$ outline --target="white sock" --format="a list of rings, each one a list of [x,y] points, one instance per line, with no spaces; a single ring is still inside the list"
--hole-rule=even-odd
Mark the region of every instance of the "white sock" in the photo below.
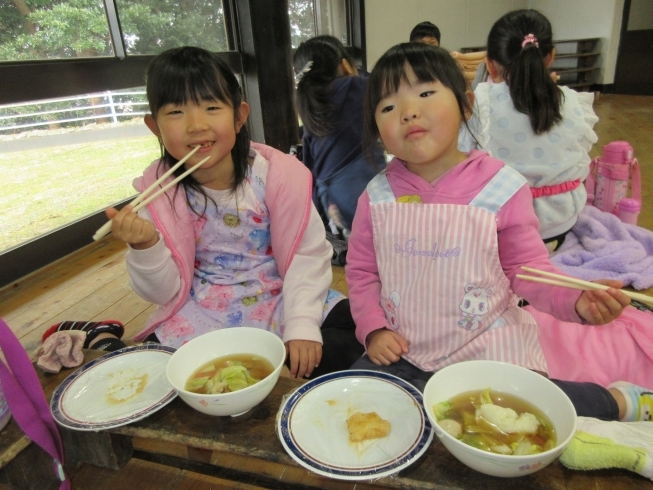
[[[614,388],[619,390],[625,398],[627,409],[625,414],[621,421],[625,422],[644,421],[653,421],[653,390],[649,390],[625,381],[619,381],[609,385],[608,389]]]

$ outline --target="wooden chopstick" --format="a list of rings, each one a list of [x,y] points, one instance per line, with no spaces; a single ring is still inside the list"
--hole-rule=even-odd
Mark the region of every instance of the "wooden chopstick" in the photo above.
[[[182,165],[202,147],[199,145],[195,147],[184,157],[166,172],[158,179],[131,202],[130,205],[135,206],[139,203],[161,183],[168,177],[178,168]],[[96,241],[103,237],[111,231],[112,221],[111,219],[100,228],[96,232],[93,236],[93,240]]]
[[[516,277],[524,280],[575,289],[586,290],[606,290],[610,288],[609,286],[582,280],[533,268],[522,266],[521,268],[525,271],[548,277],[554,279],[549,279],[540,277],[517,274]],[[639,293],[633,292],[627,290],[621,289],[623,293],[632,299],[638,300],[649,304],[653,304],[653,297]]]
[[[143,196],[148,194],[177,168],[187,160],[199,147],[196,147],[192,152],[174,166],[129,204],[133,206],[132,212],[136,212],[141,209],[173,186],[180,182],[184,178],[209,160],[210,156],[204,159],[191,168],[187,170],[165,186],[161,188],[152,195],[143,200]],[[111,231],[112,220],[110,220],[93,234],[93,240],[97,241]]]
[[[207,157],[183,173],[153,194],[138,204],[133,208],[132,212],[137,212],[162,194],[166,191],[180,182],[184,178],[208,161],[212,157],[207,155]]]
[[[168,177],[173,174],[174,171],[182,165],[202,147],[199,145],[193,148],[189,153],[173,166],[158,179],[146,189],[129,204],[135,206],[141,202],[146,196],[156,189],[156,187],[164,181]]]

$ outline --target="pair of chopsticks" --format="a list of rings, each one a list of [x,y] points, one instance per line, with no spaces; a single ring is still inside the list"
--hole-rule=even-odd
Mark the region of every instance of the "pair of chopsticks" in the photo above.
[[[605,285],[595,283],[540,270],[533,268],[522,266],[522,270],[535,274],[552,278],[550,279],[540,277],[517,274],[516,277],[524,280],[575,289],[584,290],[606,290],[610,288]],[[632,299],[653,305],[653,297],[650,296],[621,289],[623,293]]]
[[[137,212],[152,201],[186,177],[210,159],[210,155],[186,171],[169,183],[150,196],[148,197],[156,188],[178,168],[182,165],[202,147],[197,145],[188,154],[172,167],[130,203],[133,207],[132,211]],[[112,221],[111,219],[93,234],[93,240],[96,241],[108,234],[111,231]]]

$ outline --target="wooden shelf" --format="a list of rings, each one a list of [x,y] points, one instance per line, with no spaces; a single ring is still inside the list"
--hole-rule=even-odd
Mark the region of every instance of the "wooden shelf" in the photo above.
[[[556,48],[556,55],[551,69],[561,76],[559,84],[578,90],[589,90],[591,86],[596,82],[596,76],[600,69],[600,61],[599,38],[586,38],[582,39],[555,40],[554,44]]]
[[[585,90],[589,90],[590,86],[595,83],[595,74],[599,71],[601,66],[599,59],[600,51],[598,48],[600,38],[583,38],[581,39],[574,39],[554,40],[553,43],[556,49],[556,53],[553,64],[550,70],[555,72],[561,76],[559,84],[572,88]],[[477,52],[486,50],[486,46],[474,46],[460,48],[460,53],[466,53]]]
[[[599,67],[577,68],[553,68],[552,66],[551,71],[555,71],[558,75],[574,73],[584,73],[594,71],[599,69]]]
[[[555,59],[580,58],[596,56],[600,55],[600,52],[591,52],[589,53],[572,53],[560,54],[556,54]]]

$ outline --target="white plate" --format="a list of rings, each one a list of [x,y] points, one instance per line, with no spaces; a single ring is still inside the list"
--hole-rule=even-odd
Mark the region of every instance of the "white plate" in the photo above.
[[[141,419],[160,409],[174,399],[177,393],[167,380],[166,373],[166,365],[176,349],[152,343],[128,347],[104,355],[88,363],[65,379],[53,394],[50,405],[54,418],[60,425],[78,430],[96,431],[121,426]]]
[[[433,435],[431,426],[423,406],[421,393],[406,381],[386,373],[363,370],[351,370],[324,375],[309,382],[291,394],[282,406],[277,422],[277,432],[283,446],[290,456],[302,466],[320,475],[343,480],[363,480],[379,478],[396,473],[410,464],[422,455],[432,441]],[[350,443],[346,420],[355,412],[374,412],[392,424],[389,436],[360,443]]]

